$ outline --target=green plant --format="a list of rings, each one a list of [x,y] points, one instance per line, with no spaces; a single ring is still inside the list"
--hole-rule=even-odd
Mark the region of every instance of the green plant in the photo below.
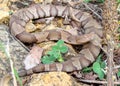
[[[118,45],[118,48],[120,48],[120,42]]]
[[[120,68],[117,73],[117,76],[120,77]]]
[[[49,52],[48,50],[47,55],[43,56],[41,60],[43,64],[48,64],[52,63],[56,61],[63,62],[64,60],[62,56],[63,54],[67,53],[68,49],[69,48],[65,45],[63,40],[59,40],[56,45],[52,46],[51,52],[50,50]]]
[[[18,74],[17,70],[14,68],[12,69],[14,69],[14,73],[16,78],[19,83],[20,86],[24,86],[22,84],[22,81]]]
[[[104,73],[104,69],[106,66],[105,61],[104,63],[101,59],[102,55],[100,54],[97,59],[93,64],[92,67],[88,67],[83,69],[82,71],[83,73],[87,73],[92,71],[97,74],[100,80],[102,80],[104,78],[105,74]]]
[[[117,9],[119,15],[120,13],[120,0],[117,0],[117,5],[118,3]],[[118,22],[119,23],[120,23],[119,19]]]
[[[120,27],[117,29],[118,33],[120,33]],[[120,21],[117,22],[120,24]]]
[[[120,78],[120,68],[117,73],[117,77]],[[120,86],[120,85],[116,85],[119,86]]]
[[[120,2],[120,0],[117,0],[118,5]]]
[[[84,0],[84,2],[88,3],[92,0]]]

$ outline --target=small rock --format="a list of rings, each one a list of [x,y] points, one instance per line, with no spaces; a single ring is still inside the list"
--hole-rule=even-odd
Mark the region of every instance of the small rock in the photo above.
[[[79,85],[81,84],[76,81],[75,80],[75,79],[66,73],[64,72],[50,72],[48,73],[44,73],[36,74],[32,75],[32,79],[30,81],[28,86],[81,86],[83,85]]]

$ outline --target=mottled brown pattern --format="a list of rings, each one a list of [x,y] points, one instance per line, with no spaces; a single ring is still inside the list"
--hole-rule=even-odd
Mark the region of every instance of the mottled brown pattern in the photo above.
[[[83,49],[79,52],[79,54],[72,58],[62,63],[57,63],[49,64],[49,66],[45,66],[44,64],[41,64],[29,70],[26,70],[20,73],[20,76],[25,76],[23,75],[31,74],[36,72],[51,71],[62,71],[71,72],[76,70],[80,70],[84,67],[88,66],[89,65],[95,60],[98,55],[100,51],[100,49],[94,42],[94,40],[101,42],[101,39],[103,35],[102,30],[103,29],[101,25],[95,20],[93,19],[91,15],[85,12],[71,8],[67,6],[63,6],[47,5],[35,4],[37,5],[30,6],[29,8],[25,8],[20,10],[12,15],[10,19],[10,30],[13,35],[23,42],[28,43],[32,43],[36,42],[39,43],[44,41],[53,40],[57,40],[61,39],[65,41],[67,43],[74,45],[83,45]],[[64,30],[51,30],[42,32],[32,33],[27,33],[25,30],[25,26],[28,21],[32,19],[42,18],[49,17],[53,17],[51,16],[56,17],[69,18],[71,23],[73,22],[73,24],[77,23],[75,26],[77,25],[78,29],[78,31],[81,27],[85,30],[83,35],[73,35],[70,33]],[[73,21],[73,19],[75,21],[77,21],[74,23]],[[96,36],[97,34],[97,38],[95,38]]]

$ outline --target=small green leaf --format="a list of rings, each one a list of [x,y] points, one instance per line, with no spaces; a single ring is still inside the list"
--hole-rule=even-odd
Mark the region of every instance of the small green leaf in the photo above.
[[[101,62],[101,68],[105,69],[104,68],[106,67],[106,63],[105,62]]]
[[[61,57],[60,56],[57,60],[60,62],[64,62],[64,59]]]
[[[117,0],[117,3],[120,3],[120,0]]]
[[[68,51],[68,47],[64,45],[64,41],[63,40],[59,40],[56,45],[52,46],[52,47],[51,51],[47,52],[47,55],[42,57],[44,58],[41,59],[41,60],[43,64],[49,64],[55,62],[56,60],[60,62],[63,62],[65,60],[62,58],[62,54],[60,53],[66,53]]]
[[[13,68],[15,76],[20,85],[20,86],[24,86],[22,84],[22,80],[20,78],[16,69],[14,68]]]
[[[82,71],[84,73],[88,73],[92,71],[94,69],[91,67],[85,67],[87,68],[83,68]]]
[[[120,13],[120,4],[118,4],[117,9],[118,13]],[[118,27],[118,31],[119,33],[119,29]],[[120,23],[120,21],[117,22]]]
[[[47,56],[43,56],[41,59],[42,63],[45,64],[49,64],[53,63],[56,59],[54,56],[49,56],[51,57]]]
[[[95,2],[104,3],[105,0],[98,0]]]
[[[59,46],[55,45],[53,46],[52,47],[52,51],[58,51],[59,50]]]
[[[105,75],[103,71],[101,70],[97,73],[100,80],[102,80],[103,79]]]
[[[117,76],[120,77],[120,69],[117,73]]]
[[[54,56],[56,59],[60,57],[61,55],[60,51],[54,51]]]
[[[118,45],[118,48],[120,48],[120,42]]]
[[[93,62],[93,70],[97,75],[98,73],[98,77],[102,80],[104,77],[104,72],[102,70],[99,62],[95,62],[94,64]]]
[[[117,31],[120,33],[120,29],[119,27]],[[119,22],[120,22],[120,21],[119,20]]]
[[[49,55],[53,55],[55,53],[52,51],[48,51],[47,54]]]
[[[63,40],[59,40],[57,43],[57,47],[58,46],[60,47],[64,45],[64,41]]]
[[[100,54],[97,58],[96,62],[97,62],[101,63],[102,61],[101,62],[102,54]]]
[[[101,68],[99,62],[94,62],[93,65],[93,70],[96,74],[99,70],[100,71]]]
[[[68,47],[67,46],[64,46],[60,47],[60,52],[62,53],[66,53],[68,51]]]
[[[88,3],[89,2],[92,0],[84,0],[84,2]]]
[[[13,13],[13,11],[9,11],[9,15],[12,15]]]

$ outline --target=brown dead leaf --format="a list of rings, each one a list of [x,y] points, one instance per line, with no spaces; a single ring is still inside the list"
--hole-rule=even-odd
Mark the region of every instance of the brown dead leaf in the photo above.
[[[38,46],[33,46],[30,52],[31,56],[34,58],[39,58],[39,60],[42,55],[43,49]]]
[[[40,60],[42,56],[43,50],[43,49],[38,46],[33,46],[30,52],[27,56],[24,61],[25,67],[26,70],[34,67],[40,63]]]

